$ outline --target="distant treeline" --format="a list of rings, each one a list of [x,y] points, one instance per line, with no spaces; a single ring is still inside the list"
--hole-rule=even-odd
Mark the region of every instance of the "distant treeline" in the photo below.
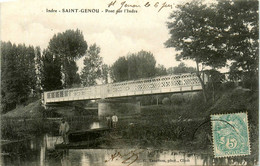
[[[50,40],[48,47],[42,51],[40,47],[26,46],[23,44],[14,44],[10,42],[1,42],[1,104],[3,112],[7,112],[15,108],[19,105],[28,103],[28,100],[32,98],[39,98],[41,93],[41,92],[66,88],[85,86],[91,86],[100,83],[108,83],[109,78],[114,82],[137,79],[169,74],[174,74],[191,72],[195,72],[195,68],[187,67],[184,63],[180,63],[179,66],[171,67],[167,69],[162,65],[157,65],[153,53],[141,50],[137,53],[129,54],[123,57],[119,57],[117,61],[111,66],[104,64],[101,56],[100,55],[100,47],[95,44],[88,46],[80,30],[68,30],[64,32],[56,34]],[[84,57],[84,66],[81,72],[78,74],[78,67],[76,63],[77,59]]]
[[[35,48],[32,46],[28,46],[28,47],[23,44],[16,45],[9,42],[2,42],[1,45],[1,101],[2,109],[7,111],[16,107],[16,104],[20,104],[26,102],[28,99],[30,94],[32,94],[38,90],[37,87],[38,80],[37,79],[37,65],[36,65],[39,52],[39,47]]]

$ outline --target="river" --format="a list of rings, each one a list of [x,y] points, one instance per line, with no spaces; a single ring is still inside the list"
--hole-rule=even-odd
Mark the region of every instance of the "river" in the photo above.
[[[213,162],[216,163],[210,155],[206,154],[196,154],[190,153],[183,151],[167,150],[149,149],[151,148],[143,149],[75,149],[59,150],[55,150],[55,144],[61,143],[62,141],[61,137],[45,135],[44,136],[32,139],[14,143],[2,146],[1,165],[12,166],[16,165],[19,166],[93,166],[116,166],[139,165],[146,166],[150,165],[155,166],[180,165],[213,165]],[[236,162],[228,161],[227,159],[223,159],[216,161],[224,164],[228,164],[234,165],[239,163]],[[246,164],[244,160],[239,164]]]
[[[91,149],[71,149],[61,150],[55,149],[55,144],[60,144],[63,139],[59,136],[53,136],[45,134],[31,139],[10,143],[2,146],[1,160],[0,164],[4,166],[68,166],[133,166],[137,165],[144,166],[151,166],[192,165],[245,165],[248,163],[244,160],[241,161],[224,158],[214,159],[211,154],[203,153],[197,153],[178,150],[168,150],[148,148],[138,149],[140,148],[112,149],[98,147]],[[100,126],[98,122],[94,122],[89,128],[99,128]]]

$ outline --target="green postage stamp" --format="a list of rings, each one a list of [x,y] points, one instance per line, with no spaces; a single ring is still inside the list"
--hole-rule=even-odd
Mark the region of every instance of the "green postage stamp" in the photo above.
[[[249,133],[248,126],[248,122],[247,113],[233,113],[231,114],[225,114],[211,115],[212,131],[213,136],[214,154],[215,157],[225,157],[236,156],[249,155],[250,153]]]

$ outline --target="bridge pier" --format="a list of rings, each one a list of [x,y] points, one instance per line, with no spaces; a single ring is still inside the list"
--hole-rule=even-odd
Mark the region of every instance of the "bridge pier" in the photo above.
[[[98,116],[101,117],[111,116],[115,113],[117,116],[124,115],[128,115],[133,114],[140,113],[141,108],[140,107],[140,102],[138,102],[134,100],[115,99],[114,99],[102,99],[98,101]]]

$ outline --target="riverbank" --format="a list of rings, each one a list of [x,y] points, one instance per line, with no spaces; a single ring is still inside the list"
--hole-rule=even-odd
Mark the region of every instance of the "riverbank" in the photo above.
[[[215,102],[209,102],[205,103],[201,94],[199,93],[188,100],[183,100],[177,104],[173,104],[142,106],[140,114],[136,114],[125,116],[119,116],[118,128],[119,134],[118,140],[107,136],[106,140],[111,140],[105,144],[106,148],[115,148],[115,146],[120,146],[120,140],[123,146],[133,146],[137,145],[143,147],[158,147],[175,148],[182,147],[195,150],[207,150],[212,145],[210,121],[209,118],[211,114],[243,112],[247,112],[248,114],[250,133],[251,150],[252,154],[258,153],[258,92],[254,92],[239,88],[217,93]],[[60,117],[66,117],[70,125],[72,131],[76,131],[82,129],[89,129],[92,123],[98,123],[99,127],[106,124],[105,119],[99,119],[94,111],[92,115],[87,115],[83,116],[79,114],[72,114],[74,108],[65,107],[60,108],[56,108],[48,112],[42,108],[39,103],[32,103],[26,107],[14,111],[2,116],[1,127],[2,139],[13,141],[29,138],[36,135],[40,135],[47,132],[51,135],[57,135],[60,121]],[[52,114],[55,118],[52,119],[47,116]],[[129,140],[134,140],[133,144],[128,143]]]

